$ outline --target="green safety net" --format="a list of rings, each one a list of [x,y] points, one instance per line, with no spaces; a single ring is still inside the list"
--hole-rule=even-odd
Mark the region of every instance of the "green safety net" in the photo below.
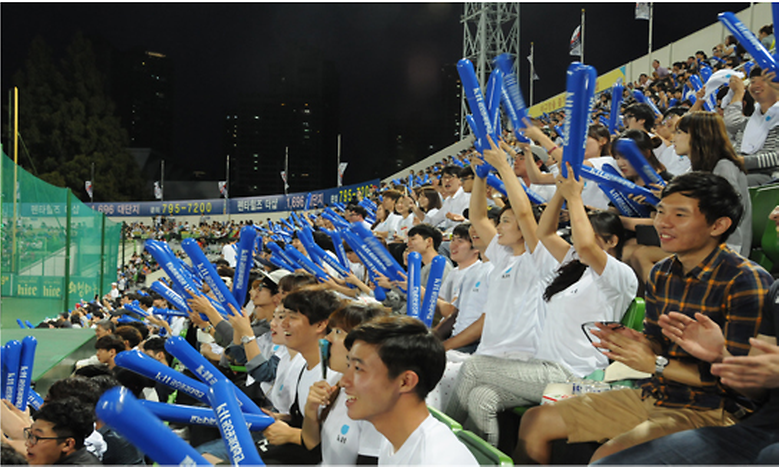
[[[80,201],[69,189],[56,187],[39,179],[14,163],[12,159],[3,154],[1,167],[2,173],[2,328],[17,327],[16,319],[27,320],[34,324],[69,309],[82,300],[89,301],[108,292],[117,276],[117,262],[121,237],[121,224],[113,222]]]

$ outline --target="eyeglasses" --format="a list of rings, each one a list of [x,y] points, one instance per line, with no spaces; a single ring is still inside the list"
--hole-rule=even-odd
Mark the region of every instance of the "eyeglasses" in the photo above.
[[[69,438],[70,436],[45,437],[38,436],[32,433],[31,428],[32,427],[28,427],[23,429],[23,434],[25,442],[31,446],[36,446],[39,440],[62,439]]]
[[[625,327],[622,323],[614,321],[607,321],[597,322],[593,321],[591,322],[586,322],[581,325],[581,328],[590,343],[592,344],[596,343],[592,340],[591,333],[592,330],[598,330],[600,329],[596,326],[596,322],[606,326],[613,331],[621,329]],[[602,352],[602,349],[596,348],[598,350]]]

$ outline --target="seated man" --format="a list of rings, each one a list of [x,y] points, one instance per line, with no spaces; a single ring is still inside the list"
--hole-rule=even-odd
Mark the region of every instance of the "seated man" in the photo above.
[[[727,427],[709,427],[677,433],[625,450],[600,460],[596,464],[779,464],[779,347],[776,342],[779,331],[779,280],[772,285],[767,298],[767,306],[757,338],[750,340],[752,346],[747,357],[731,357],[725,347],[721,328],[704,315],[696,315],[695,319],[675,312],[660,318],[660,324],[665,334],[691,354],[712,364],[712,374],[719,376],[722,383],[749,397],[766,401],[755,413],[740,423]],[[779,229],[779,205],[770,215]]]
[[[463,211],[469,206],[470,198],[470,193],[466,193],[462,187],[460,176],[461,169],[455,166],[448,166],[443,169],[441,179],[442,195],[444,199],[442,206],[439,210],[432,214],[425,215],[418,207],[412,207],[417,218],[424,218],[424,222],[443,231],[451,232],[455,225],[464,222]]]
[[[125,342],[119,337],[113,334],[109,334],[99,338],[95,344],[97,358],[100,363],[107,365],[110,370],[113,370],[116,366],[114,360],[117,354],[123,351],[127,350]]]
[[[735,75],[729,80],[730,87],[734,94],[729,105],[724,108],[724,117],[728,134],[735,135],[732,146],[744,160],[744,164],[749,173],[747,177],[750,187],[769,182],[779,170],[779,97],[775,88],[779,83],[774,83],[762,76],[762,69],[756,65],[750,72],[750,82],[748,90],[755,101],[755,108],[751,116],[743,115],[743,100],[745,89],[743,81]]]
[[[349,367],[340,382],[347,396],[347,412],[350,419],[370,421],[384,437],[379,456],[379,465],[477,465],[477,461],[470,452],[456,437],[449,428],[431,416],[425,404],[426,395],[438,382],[444,370],[445,356],[443,346],[421,321],[404,315],[376,319],[355,328],[346,336],[345,345],[349,352]]]
[[[27,458],[29,463],[35,465],[67,464],[76,465],[101,464],[97,457],[86,450],[84,443],[85,438],[93,432],[93,425],[95,421],[93,409],[72,397],[45,403],[38,412],[33,415],[33,422],[31,427],[25,429],[24,433],[27,449]]]
[[[646,286],[646,316],[644,333],[631,332],[624,328],[611,330],[602,325],[594,334],[602,341],[596,345],[608,351],[610,358],[653,376],[642,388],[583,395],[529,410],[522,418],[515,460],[549,463],[551,441],[566,438],[571,442],[608,441],[594,453],[593,460],[677,431],[706,426],[727,426],[736,422],[740,409],[732,393],[726,392],[712,372],[710,364],[697,358],[661,332],[660,317],[676,311],[691,317],[700,312],[724,329],[726,350],[734,355],[746,355],[750,339],[756,335],[772,278],[766,271],[727,248],[724,243],[738,224],[742,210],[738,194],[724,178],[709,173],[693,172],[675,178],[664,188],[654,222],[664,250],[675,255],[655,264]]]

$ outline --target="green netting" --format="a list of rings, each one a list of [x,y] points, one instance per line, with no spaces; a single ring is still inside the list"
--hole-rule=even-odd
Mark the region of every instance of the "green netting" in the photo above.
[[[33,322],[69,309],[82,299],[88,301],[109,291],[117,276],[117,261],[121,236],[121,225],[109,220],[102,214],[94,211],[80,201],[67,189],[55,187],[39,179],[15,164],[3,153],[2,163],[2,298],[13,297],[13,300],[4,300],[2,312],[4,328],[12,317],[14,325],[16,317]],[[56,309],[52,309],[52,303],[60,304]],[[13,186],[17,187],[15,201]]]

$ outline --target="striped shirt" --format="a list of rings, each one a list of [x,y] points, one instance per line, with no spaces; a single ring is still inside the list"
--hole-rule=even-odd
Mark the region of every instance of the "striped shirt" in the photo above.
[[[672,407],[684,407],[703,410],[723,407],[728,396],[718,379],[710,373],[710,364],[697,359],[664,336],[658,323],[659,316],[675,310],[693,318],[696,312],[703,313],[717,323],[723,331],[728,351],[734,355],[746,355],[750,349],[749,338],[756,336],[763,312],[768,312],[766,295],[774,279],[763,268],[735,253],[722,243],[704,260],[685,275],[682,264],[675,255],[656,264],[650,275],[645,294],[646,308],[644,333],[649,340],[660,345],[662,355],[671,360],[697,364],[702,382],[702,387],[694,387],[668,380],[662,377],[654,376],[642,386],[644,397],[651,395],[658,399],[657,404]]]
[[[744,163],[745,167],[749,173],[763,173],[771,175],[774,172],[779,171],[779,125],[769,130],[763,146],[753,154],[742,154],[740,150],[744,134],[749,118],[742,113],[743,104],[740,100],[739,102],[729,104],[724,110],[724,119],[728,133],[732,137],[731,142],[734,148],[744,159]]]

